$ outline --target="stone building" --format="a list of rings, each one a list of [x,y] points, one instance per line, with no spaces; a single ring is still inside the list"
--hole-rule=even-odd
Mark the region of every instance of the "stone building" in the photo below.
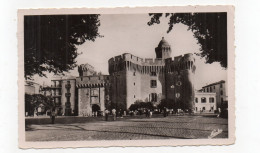
[[[109,93],[110,85],[110,77],[107,75],[99,75],[95,73],[94,67],[88,64],[83,64],[78,67],[79,75],[80,76],[76,78],[76,86],[78,90],[78,115],[83,116],[91,116],[93,112],[104,111],[105,107],[105,104],[108,104],[109,100],[110,92]]]
[[[150,102],[158,103],[162,99],[171,99],[175,102],[180,103],[182,109],[194,109],[194,84],[195,64],[195,60],[192,54],[186,54],[183,56],[174,57],[174,59],[171,58],[171,54],[172,52],[171,47],[163,37],[158,45],[155,49],[156,57],[155,59],[144,59],[133,55],[128,53],[118,56],[112,58],[108,60],[109,66],[109,72],[111,79],[112,104],[114,102],[116,106],[121,105],[120,109],[126,109],[130,107],[130,105],[137,101]]]
[[[172,52],[171,47],[163,37],[155,49],[156,59],[145,58],[141,58],[128,53],[113,57],[108,60],[109,75],[105,75],[97,74],[93,66],[86,64],[81,65],[78,67],[79,77],[75,77],[70,79],[64,79],[52,80],[54,84],[53,89],[57,103],[60,103],[63,111],[66,115],[70,114],[70,110],[77,112],[77,115],[84,116],[90,116],[93,112],[104,111],[105,108],[110,109],[114,108],[118,109],[127,110],[134,102],[151,102],[156,105],[163,99],[170,99],[179,104],[182,109],[195,109],[194,98],[194,88],[195,60],[192,54],[186,54],[182,56],[171,57]]]

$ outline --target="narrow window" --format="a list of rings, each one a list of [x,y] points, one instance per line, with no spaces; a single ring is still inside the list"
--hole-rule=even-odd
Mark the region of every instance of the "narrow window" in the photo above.
[[[151,80],[151,88],[156,88],[157,86],[157,81],[155,80]]]
[[[196,96],[195,101],[197,104],[198,102],[198,98]]]
[[[214,103],[214,98],[212,97],[210,97],[209,100],[210,103]]]
[[[156,76],[156,72],[151,72],[150,75],[152,76]]]
[[[151,102],[156,102],[157,100],[157,94],[155,93],[151,93]]]
[[[206,103],[206,98],[204,97],[201,98],[201,103]]]

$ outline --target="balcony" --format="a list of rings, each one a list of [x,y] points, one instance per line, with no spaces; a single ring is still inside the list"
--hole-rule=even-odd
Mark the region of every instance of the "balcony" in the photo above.
[[[71,93],[65,93],[65,94],[66,97],[70,97],[71,95]]]
[[[51,88],[61,88],[61,85],[58,85],[54,86],[56,85],[51,85]]]

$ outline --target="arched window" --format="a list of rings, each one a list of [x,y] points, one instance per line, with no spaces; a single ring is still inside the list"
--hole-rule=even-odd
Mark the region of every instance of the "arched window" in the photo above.
[[[156,88],[157,86],[157,81],[155,80],[151,80],[151,85],[150,83],[151,88]]]
[[[195,97],[195,102],[198,103],[198,99],[199,98]]]
[[[214,97],[210,97],[209,99],[209,103],[214,103]]]
[[[206,97],[201,97],[201,103],[206,103]]]

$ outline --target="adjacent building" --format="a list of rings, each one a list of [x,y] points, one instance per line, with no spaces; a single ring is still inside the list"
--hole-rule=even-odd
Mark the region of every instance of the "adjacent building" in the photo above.
[[[226,85],[226,84],[224,80],[220,80],[222,81],[215,82],[202,87],[201,91],[205,93],[216,93],[216,102],[217,108],[220,108],[224,106],[224,104],[225,106],[227,102]]]
[[[24,87],[25,91],[25,94],[33,95],[36,94],[40,94],[41,92],[42,86],[39,84],[35,82],[31,81],[25,81],[25,89]]]
[[[66,76],[68,77],[57,77],[52,80],[51,81],[51,95],[53,98],[58,110],[59,114],[68,116],[71,115],[77,114],[78,109],[77,104],[77,91],[75,86],[76,82],[76,77],[70,76]]]
[[[202,92],[199,91],[195,92],[195,100],[194,98],[195,106],[195,112],[199,112],[199,113],[203,112],[210,113],[214,113],[217,109],[216,97],[216,93],[208,92]]]

